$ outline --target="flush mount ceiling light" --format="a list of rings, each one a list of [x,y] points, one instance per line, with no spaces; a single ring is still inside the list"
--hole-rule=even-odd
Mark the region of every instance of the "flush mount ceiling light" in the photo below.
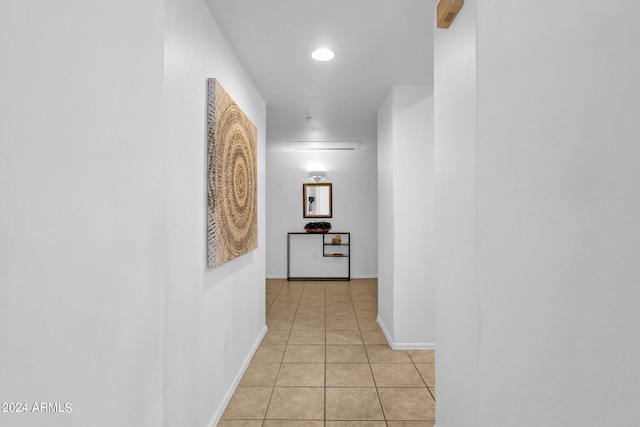
[[[290,150],[299,151],[351,151],[358,150],[361,144],[361,141],[285,141]]]
[[[312,58],[318,61],[328,61],[334,58],[335,54],[332,50],[325,48],[319,48],[312,52],[311,55]]]

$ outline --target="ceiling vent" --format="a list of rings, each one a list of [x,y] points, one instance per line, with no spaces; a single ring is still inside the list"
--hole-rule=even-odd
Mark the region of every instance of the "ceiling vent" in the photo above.
[[[361,144],[361,141],[285,141],[290,150],[299,151],[351,151],[358,150]]]

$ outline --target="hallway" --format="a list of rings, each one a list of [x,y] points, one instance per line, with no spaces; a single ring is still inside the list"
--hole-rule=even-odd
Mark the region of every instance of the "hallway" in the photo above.
[[[435,415],[434,351],[394,351],[390,349],[383,333],[376,321],[377,311],[377,281],[373,279],[357,279],[350,282],[290,282],[272,279],[266,282],[267,323],[269,331],[263,340],[222,417],[219,426],[271,427],[280,426],[374,427],[395,426],[433,427]]]

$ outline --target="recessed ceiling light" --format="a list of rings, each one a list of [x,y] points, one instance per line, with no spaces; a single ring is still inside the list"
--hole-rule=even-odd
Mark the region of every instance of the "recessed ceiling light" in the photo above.
[[[328,61],[334,58],[335,54],[332,50],[325,48],[319,48],[311,53],[312,58],[318,61]]]

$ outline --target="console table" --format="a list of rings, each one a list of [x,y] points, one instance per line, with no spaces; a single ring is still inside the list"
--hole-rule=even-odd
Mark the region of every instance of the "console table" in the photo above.
[[[350,280],[351,237],[349,232],[332,232],[320,233],[298,232],[289,232],[287,236],[287,280]],[[338,234],[342,239],[340,244],[331,243]]]

